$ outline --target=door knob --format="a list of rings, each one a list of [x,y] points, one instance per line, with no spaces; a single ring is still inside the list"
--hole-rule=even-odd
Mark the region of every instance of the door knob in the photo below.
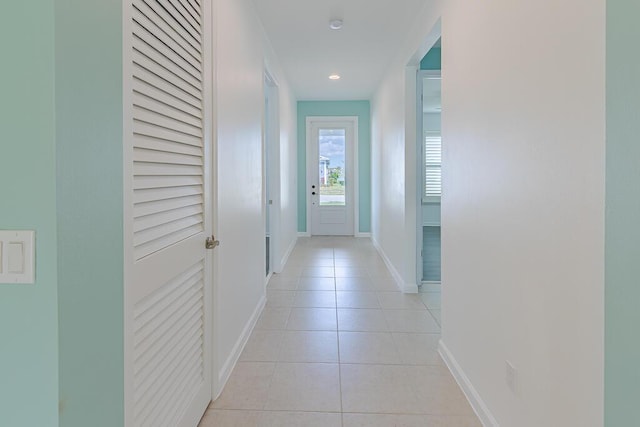
[[[206,238],[205,245],[206,249],[213,249],[221,244],[220,243],[213,235],[211,236]]]
[[[316,194],[315,190],[313,193],[312,191],[312,195],[316,195]]]

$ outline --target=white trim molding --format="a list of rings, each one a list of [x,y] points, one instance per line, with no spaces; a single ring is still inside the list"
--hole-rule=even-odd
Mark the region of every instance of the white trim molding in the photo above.
[[[355,236],[357,238],[371,238],[372,236],[373,235],[369,232],[357,232]]]
[[[440,281],[422,281],[420,286],[422,292],[440,292],[442,286]]]
[[[306,231],[304,232],[298,232],[298,238],[311,237],[311,236],[310,232],[306,232]]]
[[[475,388],[441,338],[439,342],[438,351],[445,364],[462,390],[474,411],[484,427],[500,427],[495,418]]]

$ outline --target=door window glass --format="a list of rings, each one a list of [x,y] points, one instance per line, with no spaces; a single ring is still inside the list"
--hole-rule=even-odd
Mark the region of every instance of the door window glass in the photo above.
[[[319,139],[318,143],[319,151],[319,182],[320,186],[319,197],[319,202],[320,206],[346,206],[346,200],[345,182],[346,172],[345,168],[346,138],[346,129],[319,129]]]

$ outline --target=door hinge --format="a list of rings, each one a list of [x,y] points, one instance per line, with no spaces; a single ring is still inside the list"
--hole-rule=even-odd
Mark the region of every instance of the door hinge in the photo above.
[[[216,240],[214,235],[211,236],[206,238],[205,245],[206,249],[213,249],[218,246],[220,245],[220,244],[219,240]]]

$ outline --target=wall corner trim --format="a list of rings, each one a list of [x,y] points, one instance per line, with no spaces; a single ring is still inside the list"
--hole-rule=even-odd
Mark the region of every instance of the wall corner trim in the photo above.
[[[442,339],[439,342],[438,351],[445,364],[462,390],[474,411],[484,427],[500,427],[498,423],[483,400],[450,351]]]

